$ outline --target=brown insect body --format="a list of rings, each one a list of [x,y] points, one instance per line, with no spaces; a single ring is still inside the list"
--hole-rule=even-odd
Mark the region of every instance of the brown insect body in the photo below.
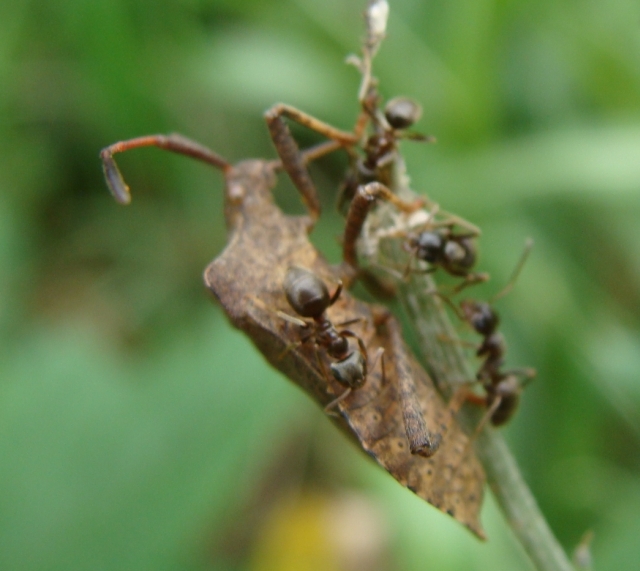
[[[326,283],[336,283],[344,278],[344,268],[329,265],[307,238],[312,222],[310,217],[288,217],[274,204],[271,192],[274,181],[273,163],[262,161],[244,161],[226,172],[225,213],[229,230],[228,246],[207,268],[204,275],[206,285],[219,300],[233,324],[247,334],[269,362],[325,407],[342,389],[338,382],[329,382],[316,365],[315,348],[302,345],[282,355],[288,342],[297,340],[283,338],[284,322],[273,310],[287,311],[287,302],[281,287],[292,264],[307,268]],[[478,518],[483,492],[484,473],[475,456],[466,451],[467,437],[455,422],[450,424],[449,411],[428,376],[415,360],[402,340],[397,323],[384,308],[358,301],[344,291],[330,308],[332,322],[338,322],[361,318],[351,328],[367,347],[384,347],[386,376],[398,383],[397,392],[415,391],[432,434],[438,434],[449,423],[449,429],[437,453],[428,459],[410,453],[400,395],[395,398],[393,388],[382,387],[380,370],[370,371],[365,384],[338,405],[342,415],[336,421],[359,441],[360,445],[401,483],[432,504],[456,518],[482,538],[483,534]]]
[[[331,372],[336,380],[350,389],[360,388],[365,382],[367,377],[367,350],[361,339],[351,331],[337,329],[327,315],[327,309],[339,299],[342,289],[342,283],[339,284],[334,294],[330,296],[327,287],[320,278],[305,268],[294,266],[287,270],[283,286],[287,300],[296,313],[302,317],[311,318],[311,322],[303,322],[303,327],[311,329],[311,334],[305,340],[312,340],[318,347],[323,348],[334,361],[330,365]],[[357,341],[358,347],[352,351],[349,342],[349,336]],[[350,394],[345,391],[344,396]]]
[[[291,306],[282,288],[289,268],[294,265],[306,268],[325,283],[349,282],[354,271],[347,265],[331,266],[307,239],[316,216],[288,216],[275,205],[271,190],[276,181],[276,170],[282,167],[278,161],[248,160],[233,166],[213,152],[177,135],[163,136],[156,135],[117,143],[104,149],[101,154],[106,177],[112,192],[119,202],[128,203],[129,191],[111,154],[142,146],[156,146],[204,160],[220,169],[225,177],[224,210],[229,240],[224,250],[204,271],[205,285],[219,301],[233,325],[245,333],[273,366],[325,406],[345,389],[337,378],[332,379],[318,367],[316,348],[309,344],[300,344],[278,312],[284,313]],[[328,318],[335,323],[357,320],[350,329],[364,346],[384,348],[387,384],[383,386],[381,368],[368,372],[365,383],[337,405],[340,415],[334,420],[371,456],[400,483],[428,502],[457,519],[480,537],[484,537],[479,519],[485,476],[477,458],[468,451],[468,437],[456,422],[428,376],[408,350],[396,321],[385,308],[361,302],[344,292],[328,308]],[[342,363],[340,373],[358,378],[359,357]],[[433,435],[423,450],[409,447],[425,433],[425,421],[427,435]],[[322,155],[322,150],[310,149],[303,160]],[[324,304],[324,291],[314,292]],[[310,206],[311,215],[318,213]]]

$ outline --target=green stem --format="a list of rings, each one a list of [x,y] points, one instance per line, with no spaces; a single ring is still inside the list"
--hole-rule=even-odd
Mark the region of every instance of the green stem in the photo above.
[[[486,426],[475,441],[475,449],[485,469],[490,487],[510,527],[538,571],[574,571],[573,567],[548,525],[503,438],[496,429]],[[417,336],[422,360],[429,368],[443,394],[449,398],[461,384],[475,378],[474,369],[463,349],[463,343],[456,342],[458,336],[439,296],[433,295],[435,284],[430,274],[411,273],[408,280],[397,280],[398,294]],[[408,254],[402,250],[397,239],[381,239],[376,248],[369,248],[369,261],[373,267],[398,267],[398,260],[407,259]],[[392,223],[393,209],[387,205],[381,204],[377,212],[378,222],[382,228]],[[462,423],[471,431],[478,421],[478,415],[464,409],[460,415]],[[407,182],[400,178],[396,189],[402,198],[410,199],[412,195]]]

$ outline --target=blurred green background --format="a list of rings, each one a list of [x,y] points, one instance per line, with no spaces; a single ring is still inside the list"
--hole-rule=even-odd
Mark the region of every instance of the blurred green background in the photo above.
[[[530,568],[489,497],[482,517],[490,540],[483,545],[462,527],[404,490],[347,442],[305,395],[269,368],[206,295],[200,277],[205,266],[225,245],[220,174],[206,166],[156,150],[139,150],[118,158],[134,196],[130,208],[115,205],[102,179],[98,150],[117,140],[149,133],[179,131],[233,159],[275,156],[261,116],[269,105],[283,100],[347,130],[357,116],[357,72],[342,62],[360,47],[363,2],[331,0],[107,0],[19,1],[0,2],[0,317],[1,321],[0,450],[0,570],[419,570],[513,570]],[[438,136],[435,147],[406,142],[403,148],[415,188],[483,227],[481,268],[494,276],[484,291],[488,296],[504,285],[528,235],[537,242],[514,293],[498,302],[509,344],[508,364],[535,366],[540,374],[526,392],[520,412],[504,431],[550,524],[569,551],[588,528],[595,531],[593,550],[597,569],[632,569],[640,558],[640,228],[640,5],[636,0],[511,2],[392,0],[388,35],[374,66],[385,97],[401,94],[421,100],[425,113],[417,129]],[[341,220],[332,208],[346,159],[339,153],[320,162],[312,173],[323,194],[325,215],[312,238],[335,261]],[[288,211],[301,212],[300,202],[284,179],[277,198]],[[303,144],[317,141],[313,134],[295,130]]]

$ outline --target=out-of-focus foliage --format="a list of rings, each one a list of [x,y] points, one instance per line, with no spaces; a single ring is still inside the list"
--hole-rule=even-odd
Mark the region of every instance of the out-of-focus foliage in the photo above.
[[[490,500],[484,518],[490,542],[483,545],[462,528],[403,489],[354,449],[298,391],[269,368],[204,295],[200,272],[225,244],[219,173],[154,149],[132,152],[118,161],[133,191],[133,204],[125,209],[113,203],[102,180],[97,151],[115,140],[155,132],[179,131],[214,148],[229,159],[274,155],[260,113],[276,101],[286,101],[346,129],[356,116],[357,73],[342,62],[360,44],[363,2],[222,0],[0,2],[0,427],[0,568],[28,570],[293,569],[527,569],[527,565]],[[509,346],[508,365],[535,365],[540,375],[526,391],[522,409],[505,431],[548,520],[568,550],[591,528],[597,569],[631,569],[640,558],[640,263],[640,5],[633,0],[512,2],[392,0],[388,36],[375,63],[383,94],[415,96],[425,107],[419,128],[439,138],[436,147],[407,142],[403,147],[415,188],[483,227],[481,269],[492,272],[493,282],[473,293],[490,295],[503,285],[528,235],[537,245],[514,293],[499,302]],[[327,211],[313,238],[335,260],[340,220],[331,207],[346,158],[336,155],[313,169]],[[284,180],[278,197],[289,210],[300,211],[299,201]],[[311,134],[296,130],[305,144],[317,140]]]

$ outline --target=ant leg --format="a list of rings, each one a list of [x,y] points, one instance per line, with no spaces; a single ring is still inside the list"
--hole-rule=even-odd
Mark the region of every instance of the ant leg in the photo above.
[[[455,225],[466,229],[469,233],[468,237],[474,238],[481,236],[482,233],[480,228],[472,223],[456,215],[443,210],[438,211],[444,218],[444,220],[432,223],[434,228],[445,227],[453,228]]]
[[[287,343],[283,351],[277,356],[277,360],[283,359],[289,352],[306,343],[314,337],[314,333],[312,332],[297,341]],[[308,328],[310,324],[296,317],[287,314],[281,311],[276,311],[277,315],[284,320],[304,328]]]
[[[477,349],[478,346],[477,343],[469,341],[462,339],[451,337],[443,333],[436,335],[439,342],[445,343],[449,343],[461,346],[470,349]]]
[[[381,198],[391,203],[403,212],[410,213],[415,211],[423,206],[423,201],[419,199],[410,203],[402,200],[392,193],[385,185],[375,181],[359,187],[351,203],[347,216],[343,241],[343,260],[353,268],[358,268],[356,245],[366,218],[377,199]]]
[[[334,324],[336,328],[340,328],[345,327],[352,324],[367,320],[363,317],[358,317],[338,323]]]
[[[150,135],[118,142],[104,148],[100,153],[106,180],[110,190],[116,201],[122,204],[129,204],[131,200],[130,190],[125,182],[117,165],[113,158],[113,154],[136,148],[153,146],[191,157],[210,164],[224,172],[228,171],[232,166],[218,154],[204,146],[178,134],[169,135]]]
[[[357,335],[353,332],[345,329],[339,333],[343,336],[350,337],[356,340],[358,344],[365,361],[365,363],[368,362],[368,353],[365,345],[363,340]],[[365,372],[365,378],[366,376],[366,370]]]
[[[523,388],[536,377],[537,373],[536,368],[525,367],[521,368],[510,369],[502,372],[506,375],[513,375],[517,376],[522,379],[520,384]]]
[[[279,361],[283,359],[289,352],[295,349],[303,344],[309,340],[308,338],[306,339],[287,343],[285,347],[281,353],[276,357],[276,360]]]
[[[305,165],[337,150],[343,147],[339,142],[333,141],[326,141],[326,142],[318,144],[302,151],[301,152],[301,159]],[[283,168],[281,161],[277,160],[274,165],[274,168],[279,169]]]
[[[284,320],[302,327],[308,327],[309,325],[307,322],[294,316],[292,316],[279,310],[275,313]]]
[[[349,387],[340,395],[325,406],[324,411],[328,415],[337,417],[338,415],[331,410],[338,404],[350,395],[352,391],[352,387]]]
[[[334,293],[331,297],[329,301],[329,303],[327,307],[331,307],[338,299],[341,293],[343,288],[343,284],[342,280],[340,280],[336,289]]]
[[[319,217],[321,209],[315,186],[306,167],[310,155],[303,155],[282,117],[286,117],[321,134],[342,146],[350,146],[356,144],[357,140],[352,133],[348,133],[337,129],[293,107],[283,104],[276,104],[265,112],[264,116],[274,145],[281,160],[282,166],[300,192],[313,220],[316,221]],[[330,152],[328,145],[322,154]]]
[[[502,402],[503,398],[502,396],[497,396],[487,409],[485,413],[480,420],[469,440],[469,445],[479,435],[482,430],[491,419],[500,406]],[[485,400],[485,404],[489,401]]]
[[[470,273],[465,275],[463,280],[458,285],[453,288],[452,293],[454,295],[458,293],[467,287],[488,281],[490,278],[489,274],[485,272],[479,273]]]

